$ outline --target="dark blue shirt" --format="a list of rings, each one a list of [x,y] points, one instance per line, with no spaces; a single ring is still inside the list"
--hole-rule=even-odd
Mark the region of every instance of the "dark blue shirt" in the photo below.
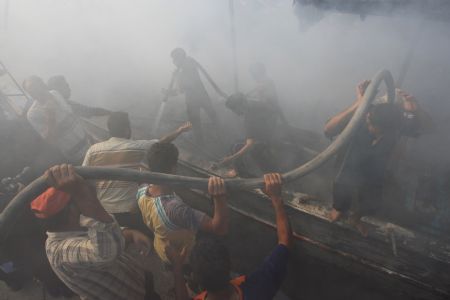
[[[288,259],[289,257],[289,251],[287,247],[279,244],[265,260],[258,270],[246,276],[245,282],[240,285],[245,300],[268,300],[273,299],[280,287],[286,275]]]

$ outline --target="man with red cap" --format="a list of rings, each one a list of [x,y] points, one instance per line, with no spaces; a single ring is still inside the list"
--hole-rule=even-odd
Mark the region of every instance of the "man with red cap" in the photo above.
[[[135,243],[142,254],[147,254],[151,246],[150,240],[143,234],[138,231],[130,229],[122,229],[111,215],[107,213],[100,203],[93,188],[75,172],[73,167],[69,165],[54,166],[46,172],[47,182],[52,187],[31,202],[31,207],[37,218],[42,220],[47,229],[46,253],[51,266],[59,278],[73,291],[83,299],[159,299],[158,295],[154,293],[150,273],[146,273],[136,260],[125,252],[125,243]]]

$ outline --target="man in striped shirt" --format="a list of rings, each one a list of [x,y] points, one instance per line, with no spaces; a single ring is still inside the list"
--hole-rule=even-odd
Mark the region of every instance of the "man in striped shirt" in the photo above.
[[[149,238],[136,230],[128,229],[121,229],[113,217],[105,211],[96,196],[95,192],[89,184],[74,172],[74,167],[67,165],[61,165],[52,168],[46,172],[47,182],[52,187],[31,202],[31,207],[37,218],[43,220],[44,224],[48,229],[48,237],[46,243],[46,251],[48,259],[52,268],[57,275],[69,288],[83,299],[127,300],[140,299],[160,299],[154,292],[152,286],[146,284],[148,275],[134,258],[125,253],[125,243],[134,243],[140,249],[142,254],[147,254],[151,246]]]
[[[165,143],[170,143],[181,134],[193,127],[188,121],[173,132],[158,140],[131,140],[131,128],[128,114],[124,112],[113,112],[108,119],[107,124],[111,137],[109,140],[95,144],[88,149],[82,166],[99,166],[108,167],[129,168],[144,171],[148,171],[147,159],[146,159],[149,148],[156,142]],[[98,198],[107,212],[113,214],[120,225],[142,230],[147,231],[147,227],[143,224],[136,200],[136,196],[138,189],[138,184],[133,182],[106,180],[99,180],[95,183]]]

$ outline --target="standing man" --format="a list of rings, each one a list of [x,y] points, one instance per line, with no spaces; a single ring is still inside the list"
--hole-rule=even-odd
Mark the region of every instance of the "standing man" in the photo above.
[[[366,117],[365,121],[361,126],[348,146],[338,159],[340,166],[333,184],[333,208],[330,214],[330,218],[333,222],[341,218],[342,214],[350,210],[354,196],[356,196],[357,207],[350,219],[351,223],[366,237],[367,229],[360,220],[362,216],[373,214],[381,205],[384,176],[391,153],[399,138],[401,129],[402,117],[399,109],[395,104],[387,103],[381,103],[372,106]],[[357,86],[357,99],[350,107],[330,119],[325,126],[324,132],[327,137],[333,138],[342,132],[363,100],[365,91],[370,82],[366,80]]]
[[[83,166],[97,166],[127,168],[148,171],[147,157],[147,153],[151,146],[158,141],[158,140],[136,140],[131,139],[131,127],[129,118],[127,113],[123,112],[112,112],[107,121],[107,126],[111,137],[109,140],[95,144],[87,151],[83,164]],[[139,212],[136,196],[138,189],[138,184],[133,182],[129,182],[109,180],[98,180],[96,183],[97,196],[100,201],[107,212],[113,214],[120,225],[138,229],[144,232],[148,231]],[[159,139],[159,143],[170,143],[181,134],[191,128],[191,123],[186,123],[173,132],[164,137]]]
[[[51,168],[46,173],[47,183],[52,187],[31,202],[31,208],[38,219],[42,220],[48,231],[45,247],[48,260],[52,268],[60,279],[75,293],[83,299],[128,300],[142,300],[161,299],[155,293],[152,285],[147,283],[151,277],[151,273],[146,273],[136,260],[125,252],[125,245],[131,243],[135,244],[143,255],[147,255],[151,245],[150,239],[138,231],[126,228],[122,229],[112,216],[107,213],[97,198],[95,192],[88,183],[76,174],[72,166],[62,165]]]
[[[78,103],[70,99],[71,95],[71,89],[64,76],[62,75],[56,75],[49,78],[47,83],[49,90],[53,90],[58,92],[71,107],[74,113],[75,114],[80,117],[89,118],[97,116],[107,116],[112,112],[102,108],[92,107]]]
[[[31,76],[24,81],[23,87],[34,101],[27,113],[27,119],[44,140],[58,148],[68,161],[74,164],[80,164],[86,152],[90,145],[87,134],[81,124],[79,119],[76,117],[71,108],[61,96],[56,91],[50,91],[41,78],[35,76]]]
[[[172,60],[177,69],[175,72],[177,87],[178,85],[178,91],[166,91],[166,92],[176,96],[177,92],[183,93],[185,97],[188,119],[192,124],[195,138],[197,143],[201,145],[204,143],[204,137],[202,129],[200,113],[202,108],[205,112],[218,131],[219,126],[218,125],[217,115],[212,105],[211,100],[200,77],[199,70],[203,72],[211,82],[210,78],[196,60],[186,54],[185,50],[181,48],[175,48],[171,53]],[[214,87],[220,92],[215,84],[213,84]]]

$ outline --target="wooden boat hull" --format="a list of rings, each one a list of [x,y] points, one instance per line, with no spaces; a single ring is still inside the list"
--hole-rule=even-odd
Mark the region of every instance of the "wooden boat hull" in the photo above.
[[[292,264],[299,269],[290,269],[290,274],[286,284],[286,292],[296,300],[305,296],[299,288],[298,278],[303,276],[305,259],[314,265],[330,265],[340,270],[355,280],[362,280],[362,286],[370,281],[372,288],[376,286],[388,290],[393,299],[448,299],[450,295],[450,244],[438,239],[420,234],[392,224],[374,220],[366,220],[372,227],[369,235],[366,239],[348,225],[331,223],[325,216],[326,209],[322,207],[298,202],[299,198],[288,194],[286,204],[295,235],[295,245]],[[276,242],[275,219],[270,200],[256,191],[243,191],[230,195],[229,204],[232,211],[232,228],[230,236],[247,236],[250,241],[233,238],[232,248],[237,252],[235,257],[247,257],[242,264],[241,272],[248,272],[267,254]],[[211,209],[211,204],[202,192],[193,191],[184,197],[192,205],[206,212]],[[179,173],[194,176],[209,176],[207,171],[186,162],[180,162]],[[325,294],[322,299],[328,298]]]

